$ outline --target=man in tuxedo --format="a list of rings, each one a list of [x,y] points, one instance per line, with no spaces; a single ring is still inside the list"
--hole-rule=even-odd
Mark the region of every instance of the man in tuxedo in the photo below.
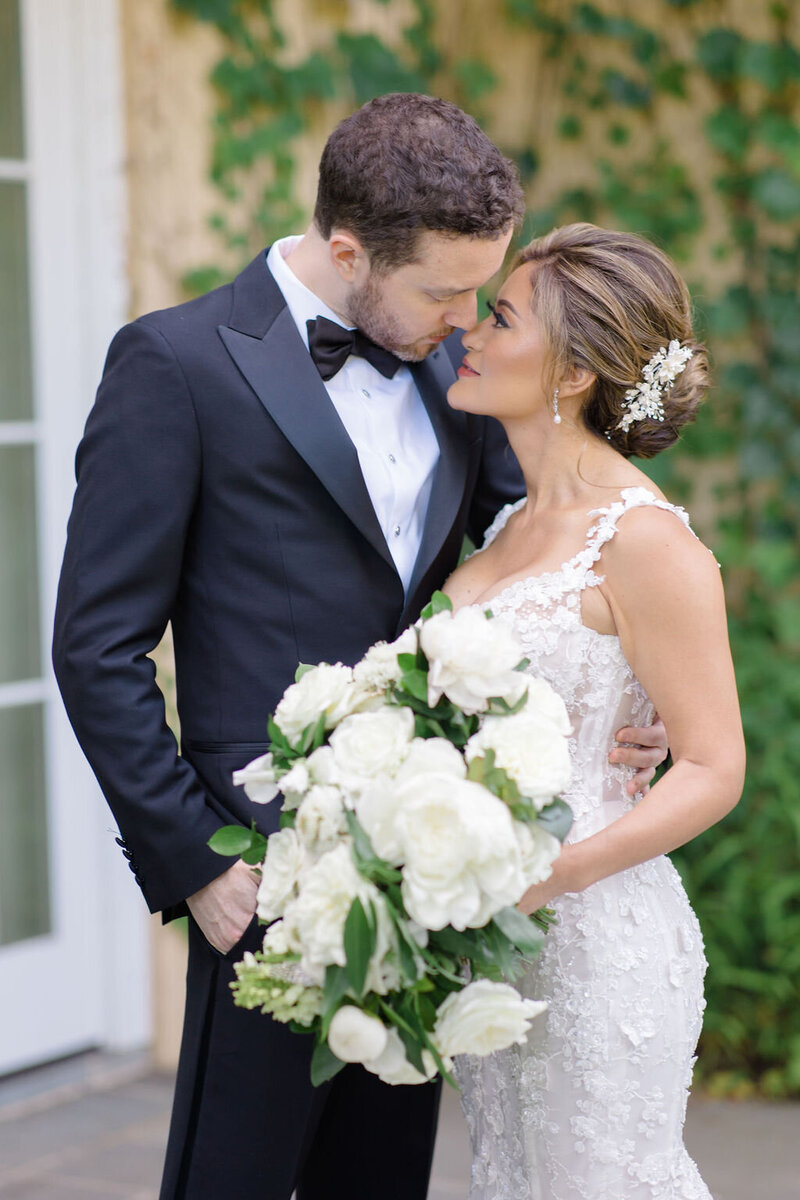
[[[254,806],[232,782],[232,772],[268,749],[264,723],[300,662],[356,662],[377,639],[391,640],[410,622],[456,564],[465,531],[477,542],[498,508],[522,494],[523,483],[499,424],[450,410],[444,398],[462,354],[457,330],[476,322],[476,290],[499,269],[523,207],[516,171],[470,118],[452,105],[426,96],[392,95],[375,99],[336,128],[323,152],[314,222],[303,237],[284,239],[259,255],[231,284],[177,308],[143,316],[116,334],[78,455],[76,492],[58,598],[53,660],[71,722],[117,819],[120,845],[152,911],[170,918],[188,911],[190,940],[186,1016],[161,1200],[287,1200],[296,1187],[298,1200],[421,1200],[427,1190],[439,1093],[435,1085],[391,1088],[354,1065],[316,1091],[309,1082],[310,1040],[231,1002],[232,963],[261,940],[254,915],[256,882],[247,865],[218,858],[206,845],[213,832],[234,820],[269,833],[277,826],[278,808]],[[172,621],[182,748],[179,757],[148,656]],[[648,767],[663,751],[628,750],[629,761]]]

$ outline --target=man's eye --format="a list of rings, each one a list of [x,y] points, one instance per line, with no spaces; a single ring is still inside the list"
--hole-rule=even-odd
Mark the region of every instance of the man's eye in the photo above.
[[[508,322],[500,311],[499,312],[491,302],[487,300],[486,302],[495,322],[495,327],[508,328],[510,327]]]

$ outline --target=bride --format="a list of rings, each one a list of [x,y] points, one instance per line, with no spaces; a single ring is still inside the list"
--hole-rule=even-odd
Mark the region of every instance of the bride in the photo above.
[[[464,335],[465,358],[447,398],[453,408],[500,418],[525,475],[527,498],[501,511],[479,551],[454,572],[446,587],[455,607],[477,604],[515,625],[534,673],[559,689],[572,717],[573,780],[567,798],[576,819],[550,879],[528,891],[519,905],[526,913],[550,905],[559,916],[540,958],[522,981],[522,992],[548,1001],[548,1009],[525,1043],[486,1059],[461,1059],[458,1073],[474,1152],[471,1200],[708,1200],[709,1192],[683,1146],[682,1131],[694,1052],[702,1022],[704,960],[701,931],[668,853],[724,817],[738,801],[743,780],[744,750],[718,564],[691,531],[685,511],[670,504],[628,457],[649,457],[673,443],[701,400],[707,373],[705,350],[693,339],[688,293],[668,258],[640,237],[579,224],[555,230],[523,249],[488,318]],[[648,794],[628,795],[630,768],[608,762],[605,749],[618,726],[645,725],[656,707],[667,728],[673,764]]]

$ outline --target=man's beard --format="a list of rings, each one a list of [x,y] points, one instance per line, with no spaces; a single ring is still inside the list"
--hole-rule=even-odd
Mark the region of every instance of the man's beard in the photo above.
[[[351,295],[347,315],[348,320],[375,343],[395,354],[401,361],[411,363],[421,361],[436,347],[436,343],[424,337],[410,343],[405,340],[407,336],[400,322],[388,309],[385,303],[379,280],[372,272],[363,287]],[[437,339],[448,335],[452,330],[452,326],[446,326],[441,330],[432,332],[429,336]]]

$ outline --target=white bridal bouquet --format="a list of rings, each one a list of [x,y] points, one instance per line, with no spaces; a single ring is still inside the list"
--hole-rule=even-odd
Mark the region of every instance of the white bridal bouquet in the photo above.
[[[268,722],[271,750],[233,775],[254,802],[267,803],[283,795],[280,829],[269,837],[232,825],[217,832],[209,843],[215,850],[261,864],[257,912],[267,927],[262,950],[236,963],[235,1002],[315,1035],[311,1080],[321,1084],[349,1062],[357,1062],[391,1084],[423,1083],[439,1072],[452,1083],[449,1069],[455,1054],[484,1055],[524,1040],[532,1019],[546,1006],[521,997],[509,982],[540,949],[549,914],[526,917],[514,906],[530,886],[547,878],[571,822],[570,808],[556,796],[570,781],[565,704],[546,682],[521,673],[527,663],[510,628],[474,606],[453,614],[449,598],[437,592],[420,620],[392,644],[376,643],[353,669],[339,664],[301,667]]]

